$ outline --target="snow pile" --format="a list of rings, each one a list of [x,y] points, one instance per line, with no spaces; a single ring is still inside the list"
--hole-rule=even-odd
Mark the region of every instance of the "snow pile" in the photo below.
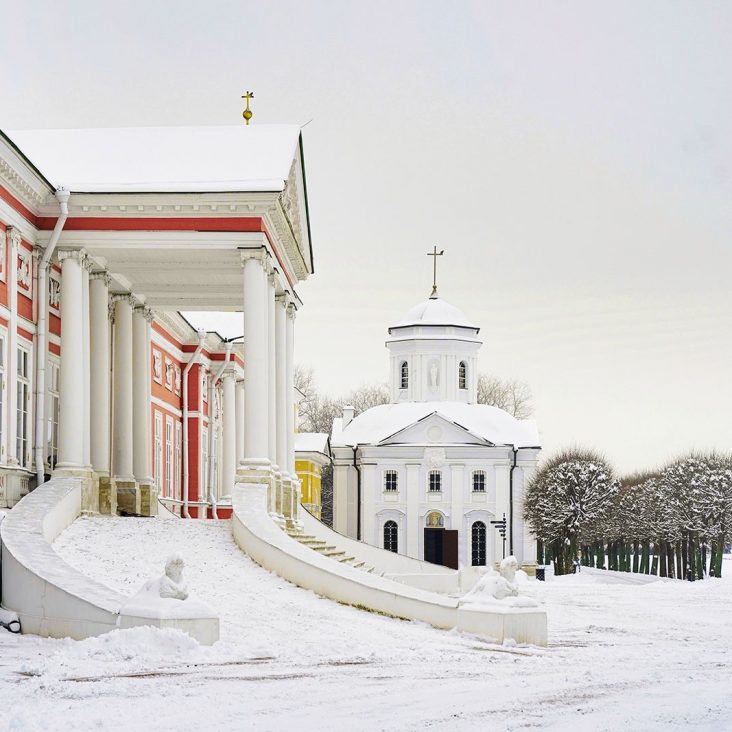
[[[66,639],[60,642],[56,652],[28,664],[21,669],[24,675],[44,678],[46,682],[79,677],[99,677],[146,672],[165,664],[199,661],[206,656],[205,651],[193,638],[179,630],[148,627],[136,627],[130,629],[118,630],[80,641]]]

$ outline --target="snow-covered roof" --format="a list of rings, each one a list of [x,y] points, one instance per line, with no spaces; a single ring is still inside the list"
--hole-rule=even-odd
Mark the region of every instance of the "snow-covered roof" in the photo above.
[[[496,407],[458,402],[403,402],[377,406],[367,410],[355,418],[343,430],[341,417],[335,420],[331,440],[331,445],[376,445],[406,428],[434,413],[495,445],[512,445],[516,447],[541,447],[537,424],[532,420],[518,420],[506,412]]]
[[[330,455],[329,442],[329,435],[325,433],[307,433],[299,432],[295,434],[294,445],[296,453],[303,453],[307,452],[316,453],[320,453],[324,455]]]
[[[4,133],[53,186],[63,187],[73,192],[238,192],[282,191],[297,152],[300,130],[296,125],[173,127],[145,127],[4,131]]]
[[[461,310],[440,298],[431,298],[414,306],[394,325],[389,328],[389,332],[396,328],[400,328],[435,325],[440,326],[455,326],[473,329],[477,331],[478,327],[471,323]]]

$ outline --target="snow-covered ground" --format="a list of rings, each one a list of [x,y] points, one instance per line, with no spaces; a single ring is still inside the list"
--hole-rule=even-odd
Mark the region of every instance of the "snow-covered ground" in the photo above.
[[[526,729],[732,729],[732,578],[692,583],[674,581],[628,582],[640,578],[594,573],[530,583],[549,611],[549,648],[494,646],[477,638],[384,617],[340,605],[293,586],[255,565],[233,543],[227,523],[119,518],[78,519],[58,540],[55,548],[77,568],[119,590],[132,594],[145,579],[160,574],[166,556],[175,550],[184,554],[189,589],[221,611],[221,641],[211,648],[200,647],[179,632],[137,628],[79,642],[16,636],[0,631],[0,730],[102,729],[107,730],[298,730]]]

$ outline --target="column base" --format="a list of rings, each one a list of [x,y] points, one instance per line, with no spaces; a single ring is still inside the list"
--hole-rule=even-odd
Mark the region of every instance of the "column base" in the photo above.
[[[136,481],[133,479],[115,478],[117,506],[117,511],[119,514],[140,515],[141,511],[140,491]]]
[[[70,466],[59,466],[53,472],[53,477],[66,478],[75,478],[81,480],[81,510],[82,514],[95,514],[99,513],[99,481],[97,477],[90,468]]]
[[[99,512],[104,515],[109,515],[116,516],[117,512],[117,501],[116,488],[114,479],[108,476],[99,476]]]
[[[239,464],[236,475],[236,483],[255,483],[272,485],[273,477],[273,471],[271,462],[267,459],[245,459]]]
[[[139,485],[140,503],[140,515],[151,517],[157,515],[158,503],[158,493],[154,483],[141,482]]]

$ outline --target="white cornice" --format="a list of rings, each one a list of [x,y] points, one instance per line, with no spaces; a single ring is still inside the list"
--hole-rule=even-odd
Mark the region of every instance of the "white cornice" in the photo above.
[[[5,139],[0,138],[0,182],[22,203],[34,213],[41,207],[49,204],[53,206],[55,202],[52,192],[48,185],[26,162]]]

